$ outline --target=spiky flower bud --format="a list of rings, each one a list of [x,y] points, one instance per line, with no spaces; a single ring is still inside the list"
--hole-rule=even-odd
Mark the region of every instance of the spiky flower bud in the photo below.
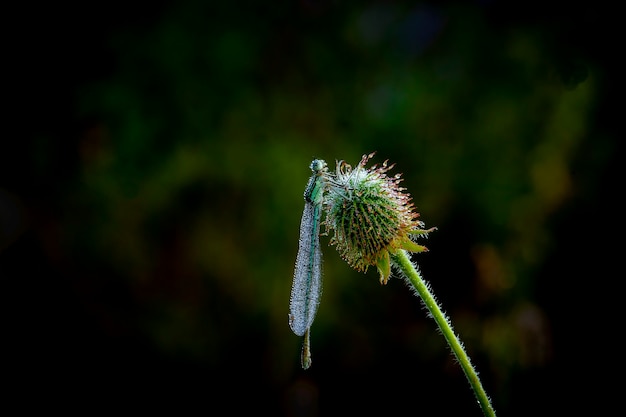
[[[400,250],[412,252],[425,252],[427,248],[414,242],[416,236],[425,236],[436,228],[423,229],[424,223],[418,220],[419,213],[415,212],[411,198],[399,184],[402,180],[400,173],[390,178],[386,173],[394,167],[385,161],[381,166],[375,165],[368,169],[364,166],[374,154],[365,155],[354,169],[343,161],[337,162],[336,172],[332,179],[326,201],[327,207],[326,228],[335,232],[331,241],[346,262],[357,271],[366,272],[369,266],[377,266],[381,284],[386,284],[391,274],[390,255]]]

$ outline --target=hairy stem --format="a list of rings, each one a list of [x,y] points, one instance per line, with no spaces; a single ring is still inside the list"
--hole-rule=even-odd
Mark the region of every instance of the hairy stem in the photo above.
[[[411,261],[406,251],[400,250],[391,255],[392,260],[397,267],[401,270],[408,282],[413,287],[436,322],[451,349],[461,366],[472,388],[485,416],[495,417],[495,412],[478,376],[461,342],[455,333],[449,320],[438,304],[431,292],[429,287],[423,279],[417,269]]]

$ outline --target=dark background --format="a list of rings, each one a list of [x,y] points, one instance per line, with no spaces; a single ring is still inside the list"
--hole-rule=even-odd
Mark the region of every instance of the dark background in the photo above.
[[[593,407],[595,416],[617,400],[611,390],[620,351],[609,326],[620,276],[622,160],[619,24],[617,11],[595,2],[583,6],[520,2],[333,2],[329,1],[207,2],[187,0],[178,2],[31,3],[6,7],[2,35],[4,128],[0,151],[0,282],[3,400],[28,408],[73,411],[111,409],[216,413],[303,416],[350,414],[482,415],[464,376],[432,322],[406,285],[396,278],[382,288],[373,269],[364,274],[351,270],[322,236],[325,263],[324,294],[312,333],[313,367],[306,372],[299,369],[300,338],[292,334],[286,321],[304,191],[312,158],[358,162],[362,154],[377,151],[373,162],[393,161],[427,226],[438,226],[426,243],[431,251],[414,257],[465,345],[500,416],[563,415]]]

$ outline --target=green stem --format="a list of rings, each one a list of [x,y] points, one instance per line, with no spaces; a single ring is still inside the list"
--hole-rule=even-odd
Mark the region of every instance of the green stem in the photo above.
[[[461,366],[473,390],[485,416],[495,417],[495,411],[492,406],[490,400],[482,386],[481,382],[462,344],[453,330],[450,321],[441,309],[431,292],[429,287],[411,261],[406,251],[401,250],[391,255],[392,261],[399,267],[422,300],[437,324]]]

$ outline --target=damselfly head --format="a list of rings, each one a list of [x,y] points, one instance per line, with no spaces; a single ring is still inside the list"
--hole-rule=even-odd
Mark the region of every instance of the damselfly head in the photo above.
[[[327,163],[323,160],[319,159],[315,159],[311,162],[310,167],[311,171],[316,174],[319,174],[327,169]]]

